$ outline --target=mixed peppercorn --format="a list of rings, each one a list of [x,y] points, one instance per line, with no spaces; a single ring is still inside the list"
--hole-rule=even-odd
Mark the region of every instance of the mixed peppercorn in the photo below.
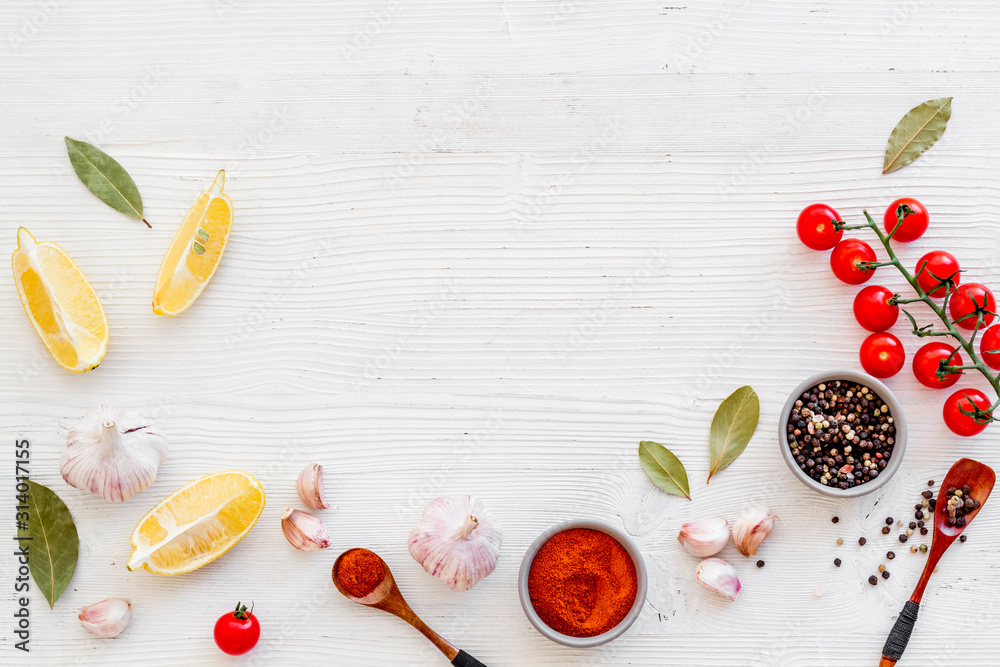
[[[822,484],[841,489],[848,489],[875,479],[886,466],[893,450],[896,430],[889,408],[877,394],[861,384],[838,380],[819,384],[805,391],[795,402],[787,424],[787,437],[792,454],[801,469],[808,475]]]
[[[947,513],[946,524],[951,527],[964,527],[966,523],[966,514],[979,509],[980,503],[969,496],[971,490],[969,486],[965,485],[960,490],[954,487],[950,487],[947,492],[947,504],[943,511]]]

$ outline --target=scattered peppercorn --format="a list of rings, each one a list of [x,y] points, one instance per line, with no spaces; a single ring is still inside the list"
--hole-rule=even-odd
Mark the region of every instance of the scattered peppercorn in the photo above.
[[[882,576],[883,579],[888,580],[890,577],[890,572],[888,571],[883,571],[881,576]]]
[[[878,581],[877,577],[873,575],[869,577],[869,583],[873,586],[877,585]]]
[[[883,526],[881,530],[882,534],[886,535],[890,533],[891,530],[889,526]]]
[[[891,550],[887,552],[886,557],[889,561],[895,558],[895,553]]]
[[[836,523],[835,524],[839,522],[839,518],[838,516],[834,516],[833,518],[832,516],[832,523]]]
[[[765,565],[765,561],[763,560],[759,560],[756,562],[756,566],[759,568],[763,568]]]
[[[929,480],[927,483],[927,485],[931,487],[934,486],[934,480]]]
[[[922,553],[926,553],[928,550],[928,546],[925,544],[921,544],[919,547],[919,551]]]
[[[834,565],[839,568],[842,564],[842,562],[840,558],[835,558],[834,561]]]
[[[865,537],[860,537],[858,541],[858,542],[860,546],[864,546],[865,545],[867,540],[866,539]]]
[[[843,539],[841,538],[837,538],[836,543],[838,546],[843,544]]]
[[[925,527],[921,527],[923,528],[920,528],[920,534],[923,535],[927,535],[929,531],[929,529]]]
[[[933,497],[933,492],[929,490],[926,490],[922,492],[922,494],[923,498],[928,499],[928,500]]]
[[[893,523],[893,518],[891,517],[887,517],[885,521],[885,522],[887,526],[891,526]]]
[[[965,542],[967,541],[967,535],[963,534],[959,537],[960,542],[964,543]]]
[[[884,564],[880,564],[878,567],[878,571],[881,573],[886,571],[886,568]]]
[[[911,530],[916,528],[917,527],[917,523],[911,521],[908,526]]]
[[[905,533],[899,535],[899,540],[901,543],[905,543],[907,541],[908,537]]]
[[[913,553],[917,553],[917,549],[916,545],[911,545],[910,548],[910,552]]]

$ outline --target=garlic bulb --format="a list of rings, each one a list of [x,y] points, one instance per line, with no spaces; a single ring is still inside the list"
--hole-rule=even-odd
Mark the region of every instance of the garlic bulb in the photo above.
[[[469,496],[439,497],[428,504],[419,523],[412,531],[409,538],[409,553],[427,572],[440,579],[456,592],[470,590],[478,581],[492,573],[497,564],[502,537],[501,531],[493,516],[480,501]]]
[[[283,533],[290,544],[297,549],[305,551],[314,551],[330,547],[331,541],[321,520],[306,512],[292,509],[287,509],[281,517],[281,522]]]
[[[300,473],[297,483],[297,489],[300,497],[307,506],[312,509],[329,509],[330,506],[325,499],[322,475],[322,466],[314,463],[309,465]]]
[[[755,556],[760,545],[770,533],[777,518],[768,507],[760,507],[747,510],[733,523],[733,540],[740,553],[750,557]]]
[[[88,490],[113,502],[123,501],[150,486],[155,479],[158,468],[168,453],[166,438],[155,431],[151,422],[132,409],[122,409],[103,405],[88,412],[69,433],[68,446],[60,459],[60,471],[65,481],[73,487]]]
[[[103,637],[113,637],[121,633],[130,622],[132,615],[131,606],[128,600],[120,598],[108,598],[92,605],[82,607],[81,611],[78,617],[85,628],[96,635]]]
[[[685,550],[694,555],[702,558],[715,555],[725,547],[729,540],[729,524],[727,520],[721,517],[709,517],[683,524],[677,538]]]
[[[731,601],[735,601],[740,593],[741,585],[737,572],[733,566],[723,559],[713,557],[706,559],[699,564],[696,573],[697,580],[708,588],[728,597]]]

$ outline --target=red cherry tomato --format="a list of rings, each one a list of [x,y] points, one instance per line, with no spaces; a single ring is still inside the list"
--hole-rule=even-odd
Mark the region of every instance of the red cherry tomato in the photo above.
[[[898,306],[890,301],[894,295],[893,291],[881,286],[874,285],[863,288],[856,296],[853,307],[854,314],[859,324],[864,328],[873,332],[885,331],[894,325],[897,320],[899,312]]]
[[[1000,369],[1000,324],[988,328],[983,334],[980,343],[980,351],[983,361],[993,369]]]
[[[831,220],[842,221],[838,213],[832,208],[824,204],[817,203],[807,207],[799,214],[797,222],[797,233],[801,241],[810,248],[816,250],[828,250],[832,248],[840,241],[844,230],[835,230]]]
[[[959,284],[961,279],[960,268],[956,258],[948,252],[937,250],[926,254],[917,261],[914,274],[921,288],[932,297],[943,297],[946,292],[945,286],[939,286],[942,280],[951,279],[955,285]]]
[[[898,373],[905,363],[905,352],[901,341],[894,335],[887,333],[872,333],[863,342],[860,349],[860,359],[862,366],[866,372],[877,378],[888,378]]]
[[[933,388],[946,388],[954,385],[962,376],[958,373],[950,373],[943,379],[938,377],[937,372],[941,362],[947,360],[956,348],[942,342],[931,342],[921,347],[914,356],[912,366],[914,375],[921,384]],[[956,366],[963,366],[963,360],[960,354],[956,354],[947,365]]]
[[[214,639],[219,648],[224,652],[230,655],[242,655],[255,647],[260,637],[260,625],[255,615],[239,602],[235,611],[227,613],[220,617],[214,626]]]
[[[833,272],[841,281],[850,284],[861,284],[869,280],[874,273],[874,269],[866,269],[859,266],[860,262],[876,262],[876,256],[870,245],[857,239],[848,238],[839,242],[833,250],[830,261]]]
[[[962,412],[962,410],[971,412],[976,409],[988,410],[992,404],[982,391],[974,389],[962,389],[953,394],[944,402],[943,413],[944,420],[949,429],[958,435],[967,437],[978,434],[986,428],[990,421],[977,418]]]
[[[892,238],[897,241],[906,242],[912,241],[921,237],[928,227],[929,217],[926,208],[918,201],[912,198],[901,198],[892,203],[885,212],[883,221],[886,234],[891,233],[898,223],[897,210],[900,206],[906,205],[913,211],[904,220]]]
[[[989,312],[982,312],[982,328],[989,326],[995,318],[996,306],[995,298],[990,290],[980,283],[969,283],[960,286],[952,293],[949,303],[949,309],[952,320],[959,326],[971,330],[976,328],[978,319],[975,313],[977,309]]]

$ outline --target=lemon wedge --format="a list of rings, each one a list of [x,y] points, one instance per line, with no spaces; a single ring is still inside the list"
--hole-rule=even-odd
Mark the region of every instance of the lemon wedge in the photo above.
[[[261,515],[265,504],[265,495],[259,482],[251,474],[238,470],[231,470],[208,475],[187,484],[160,502],[143,517],[136,526],[131,537],[133,551],[126,568],[131,571],[142,568],[155,574],[173,575],[192,571],[218,558],[227,552],[251,530]]]
[[[162,316],[174,316],[186,310],[199,296],[217,269],[228,242],[233,220],[233,203],[229,196],[223,193],[226,173],[221,169],[209,190],[202,193],[193,204],[177,232],[161,265],[156,284],[152,304],[153,312]]]
[[[70,372],[79,373],[95,368],[105,356],[108,343],[108,325],[102,305],[95,291],[80,269],[58,245],[50,242],[38,242],[26,228],[20,227],[17,234],[18,246],[12,256],[13,273],[22,304],[37,333],[55,360]]]

